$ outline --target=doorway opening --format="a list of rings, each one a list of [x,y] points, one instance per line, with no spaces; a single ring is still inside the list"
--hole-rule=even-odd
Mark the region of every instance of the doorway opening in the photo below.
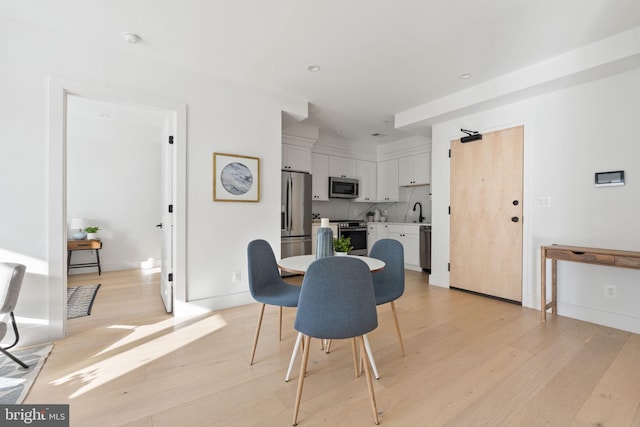
[[[82,134],[74,120],[74,108],[81,104],[81,114],[90,115],[91,107],[108,105],[114,108],[113,113],[123,109],[138,112],[137,125],[146,117],[164,118],[164,123],[161,128],[155,127],[158,135],[157,150],[151,157],[156,157],[158,166],[164,169],[163,160],[169,159],[171,165],[169,178],[162,180],[162,172],[155,176],[155,183],[146,182],[149,191],[159,192],[166,182],[170,183],[170,194],[174,210],[184,212],[185,200],[185,181],[184,176],[186,165],[186,107],[149,100],[107,88],[90,86],[75,82],[50,79],[50,229],[49,234],[50,252],[49,275],[49,335],[53,340],[66,336],[67,252],[67,241],[69,230],[69,221],[76,216],[88,217],[92,225],[100,225],[104,244],[110,241],[113,250],[117,244],[115,237],[126,242],[140,225],[136,221],[119,218],[115,221],[114,207],[108,207],[100,197],[107,198],[107,193],[116,194],[127,191],[128,184],[124,184],[138,179],[135,167],[124,168],[109,161],[132,155],[133,146],[115,147],[113,129],[94,135]],[[165,201],[165,197],[157,197],[154,219],[148,218],[151,233],[168,234],[172,237],[168,246],[170,250],[169,265],[160,262],[161,255],[152,255],[137,261],[169,268],[174,279],[171,288],[178,291],[170,293],[168,307],[172,310],[175,297],[185,298],[184,283],[184,216],[174,215],[173,224],[160,233],[154,227],[163,221],[160,200]],[[95,205],[100,205],[103,209],[82,211],[69,196],[79,193]],[[103,187],[94,191],[95,181],[87,180],[88,186],[83,184],[76,188],[79,173],[100,175]],[[168,141],[170,133],[174,142],[182,141],[182,148],[172,150],[173,154],[167,157],[161,152],[162,140]],[[92,121],[114,119],[110,112],[99,112],[97,119],[94,110]],[[70,151],[78,146],[76,138],[93,143],[82,145],[79,154]],[[102,254],[103,267],[118,269],[107,265],[110,261]],[[112,214],[108,219],[102,212],[110,209]],[[145,151],[136,146],[137,151]],[[79,170],[73,169],[80,164]]]
[[[100,282],[100,270],[115,271],[139,269],[145,274],[161,273],[163,238],[167,237],[157,227],[165,221],[161,217],[164,183],[170,182],[171,168],[165,168],[163,164],[166,136],[171,125],[171,114],[160,110],[69,95],[67,99],[66,169],[67,221],[70,225],[68,249],[77,249],[68,251],[68,274],[74,284],[92,284]],[[98,228],[94,236],[81,234],[73,227],[74,221],[82,226]],[[79,276],[73,273],[83,274],[82,281],[78,282]]]

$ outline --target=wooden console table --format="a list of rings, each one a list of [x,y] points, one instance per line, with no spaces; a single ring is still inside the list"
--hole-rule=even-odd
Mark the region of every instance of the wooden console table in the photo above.
[[[553,314],[557,314],[557,261],[560,260],[623,268],[640,269],[640,252],[583,247],[555,245],[541,246],[541,321],[546,323],[546,312],[550,307]],[[546,264],[547,259],[551,259],[551,272],[552,278],[551,297],[551,301],[547,303],[546,298]]]
[[[97,267],[99,275],[101,275],[101,269],[99,251],[102,247],[102,241],[98,239],[93,240],[68,240],[67,245],[68,252],[67,267],[67,274],[69,271],[69,269],[76,268]],[[95,250],[96,262],[87,263],[71,264],[71,255],[74,250]]]

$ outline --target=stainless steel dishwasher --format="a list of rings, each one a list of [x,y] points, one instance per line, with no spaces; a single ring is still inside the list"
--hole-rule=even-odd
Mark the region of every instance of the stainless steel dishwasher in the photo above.
[[[426,226],[420,226],[419,234],[420,254],[420,266],[422,270],[428,273],[432,272],[431,271],[431,225]]]

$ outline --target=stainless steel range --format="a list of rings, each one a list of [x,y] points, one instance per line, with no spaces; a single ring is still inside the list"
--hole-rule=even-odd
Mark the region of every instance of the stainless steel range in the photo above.
[[[360,220],[342,220],[334,221],[332,220],[331,222],[337,223],[338,236],[350,237],[351,243],[354,248],[349,254],[354,255],[367,256],[367,225],[366,221]]]

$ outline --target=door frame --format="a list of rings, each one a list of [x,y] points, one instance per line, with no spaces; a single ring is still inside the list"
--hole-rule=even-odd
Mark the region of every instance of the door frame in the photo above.
[[[97,86],[50,76],[49,81],[49,165],[48,260],[49,323],[48,332],[50,341],[66,337],[66,294],[67,280],[66,267],[67,215],[66,210],[67,200],[66,177],[66,141],[67,95],[73,95],[110,102],[136,105],[153,109],[159,109],[175,114],[176,122],[174,169],[174,227],[175,231],[173,243],[174,261],[173,272],[174,300],[187,301],[185,262],[186,258],[186,241],[185,237],[186,225],[186,127],[187,105],[161,101],[126,91],[122,91],[103,86]]]

